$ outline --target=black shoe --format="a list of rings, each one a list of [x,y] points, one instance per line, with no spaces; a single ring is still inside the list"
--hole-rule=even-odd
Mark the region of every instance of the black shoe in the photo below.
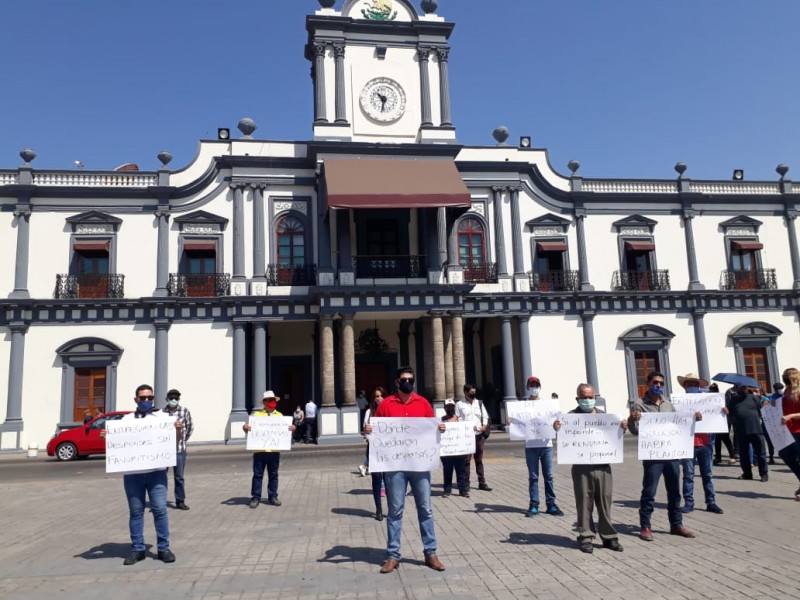
[[[557,505],[552,505],[548,507],[547,508],[546,512],[548,515],[557,516],[563,516],[564,514],[559,508]]]
[[[725,512],[718,505],[714,504],[709,504],[706,510],[713,513],[718,514],[722,514]]]
[[[129,566],[134,564],[145,559],[146,556],[145,551],[134,551],[126,557],[123,563],[124,565]]]
[[[444,491],[442,495],[442,497],[450,497],[451,493],[451,491]]]
[[[171,563],[175,562],[176,558],[172,551],[168,549],[164,550],[158,550],[158,559],[165,563]]]
[[[487,485],[488,484],[483,483],[481,484],[479,484],[479,488],[477,489],[484,491],[488,491],[486,492],[492,491],[492,488]]]
[[[772,465],[776,465],[774,457],[770,457],[768,460],[768,464]]]
[[[470,498],[470,495],[469,491],[460,491],[459,494],[462,497]]]
[[[588,553],[593,553],[593,545],[591,541],[583,541],[579,543],[579,548],[581,552]]]
[[[253,509],[257,508],[260,502],[260,499],[256,498],[252,498],[249,504],[249,506],[252,510]]]
[[[690,505],[688,504],[686,505],[680,509],[680,512],[686,514],[690,513],[694,511],[694,504]]]
[[[384,516],[381,509],[379,509],[375,512],[374,518],[378,521],[382,521],[384,517]]]
[[[608,540],[603,540],[603,547],[611,550],[617,552],[622,552],[623,548],[617,539],[612,539]]]
[[[278,507],[282,505],[281,501],[277,498],[273,498],[275,499],[268,499],[267,504]]]
[[[738,480],[753,480],[753,476],[752,474],[748,475],[747,474],[743,474],[737,477]]]
[[[760,479],[761,482],[768,482],[769,479],[768,474],[765,474],[761,476]]]
[[[186,501],[176,501],[175,506],[176,509],[188,511],[191,508],[184,502]]]
[[[713,465],[716,466],[721,464],[722,462],[721,458],[718,458],[713,460]]]

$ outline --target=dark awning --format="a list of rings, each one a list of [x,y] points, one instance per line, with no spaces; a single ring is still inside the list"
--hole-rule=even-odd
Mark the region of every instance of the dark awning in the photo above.
[[[625,241],[625,249],[631,251],[655,251],[655,244],[651,241]]]
[[[188,241],[183,244],[183,250],[216,250],[216,243],[212,241]]]
[[[735,241],[731,241],[731,246],[733,250],[741,251],[746,250],[759,250],[763,249],[763,244],[757,241],[737,241],[733,240]]]
[[[73,250],[80,251],[109,251],[110,243],[108,240],[84,240],[80,241],[73,242]]]
[[[540,241],[536,243],[537,250],[541,252],[561,252],[566,251],[568,247],[566,243],[561,241]]]
[[[388,208],[471,207],[470,195],[452,160],[365,159],[325,159],[324,164],[324,174],[327,187],[327,202],[329,208]]]

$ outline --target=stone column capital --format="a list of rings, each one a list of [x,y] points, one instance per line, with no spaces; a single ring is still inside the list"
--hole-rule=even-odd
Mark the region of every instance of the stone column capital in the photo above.
[[[427,62],[431,54],[432,48],[422,46],[417,48],[417,56],[420,60]]]
[[[12,321],[8,323],[8,328],[14,333],[20,333],[24,335],[27,331],[31,323],[24,321]]]
[[[170,328],[172,323],[170,319],[154,319],[153,325],[157,331],[162,331],[166,330],[167,332]]]
[[[26,218],[30,217],[32,211],[30,205],[26,204],[17,204],[12,214],[16,217],[21,217]]]
[[[171,214],[171,212],[168,207],[159,207],[154,213],[156,217],[161,218],[169,218]]]
[[[320,57],[324,57],[327,49],[327,42],[318,41],[313,43],[313,48],[315,57],[319,58]]]
[[[334,57],[338,59],[344,58],[346,49],[345,43],[341,42],[336,42],[332,44],[334,51]]]
[[[437,55],[439,62],[448,62],[450,50],[450,48],[442,47],[436,47],[435,51]]]

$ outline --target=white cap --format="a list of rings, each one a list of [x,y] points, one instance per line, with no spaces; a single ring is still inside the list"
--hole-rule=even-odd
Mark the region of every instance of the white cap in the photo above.
[[[455,401],[454,398],[448,398],[444,400],[444,405],[455,405]]]
[[[266,391],[265,391],[262,397],[262,400],[271,399],[275,399],[276,397],[273,391],[272,390],[268,390]]]

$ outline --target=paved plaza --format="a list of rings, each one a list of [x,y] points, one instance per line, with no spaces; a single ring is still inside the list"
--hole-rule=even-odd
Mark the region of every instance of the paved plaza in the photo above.
[[[401,569],[386,576],[377,572],[385,556],[386,523],[374,521],[369,479],[355,473],[364,446],[334,447],[303,446],[283,456],[280,486],[281,507],[249,508],[250,456],[242,447],[191,447],[187,475],[189,512],[170,510],[171,542],[178,561],[168,566],[151,558],[128,568],[121,563],[129,550],[126,504],[120,476],[105,476],[100,458],[67,465],[39,465],[51,459],[8,455],[0,457],[0,521],[4,541],[0,550],[0,599],[9,600],[56,598],[326,599],[343,598],[618,598],[622,599],[689,598],[796,598],[800,593],[800,504],[792,498],[798,482],[782,464],[771,468],[770,482],[738,481],[738,466],[715,467],[715,483],[723,516],[700,510],[686,516],[684,523],[697,534],[696,540],[669,536],[662,483],[653,520],[655,540],[649,544],[636,538],[641,475],[633,436],[626,440],[625,465],[614,465],[614,516],[625,552],[614,553],[596,544],[593,555],[580,553],[575,545],[573,492],[568,466],[556,466],[556,492],[565,516],[526,518],[527,477],[522,446],[498,432],[487,443],[487,478],[494,492],[472,491],[472,498],[441,497],[441,470],[433,474],[438,554],[448,569],[443,574],[425,568],[412,497],[407,500]],[[156,542],[150,514],[146,514],[145,538],[148,545]],[[696,486],[696,505],[704,507],[699,477]]]

